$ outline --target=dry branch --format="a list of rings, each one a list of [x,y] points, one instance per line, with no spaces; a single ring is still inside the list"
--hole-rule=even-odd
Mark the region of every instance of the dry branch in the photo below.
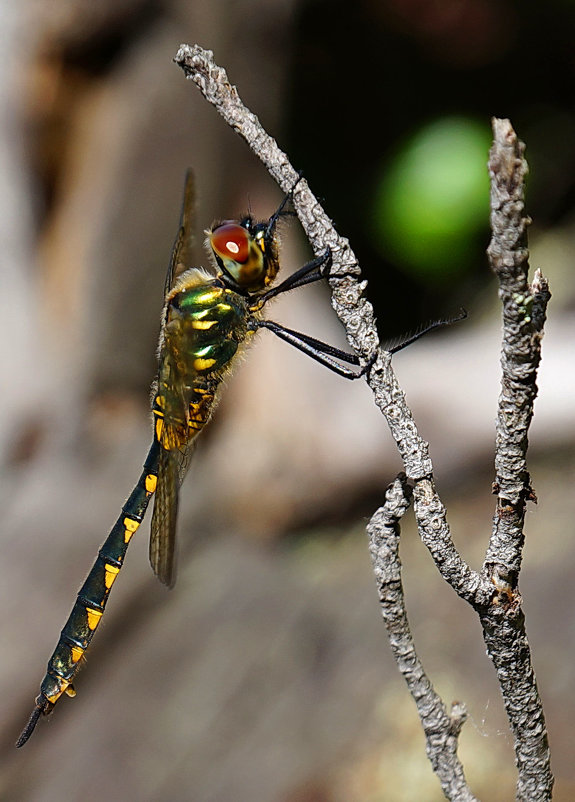
[[[541,355],[541,340],[550,293],[546,279],[537,270],[532,285],[528,281],[528,257],[526,229],[530,221],[524,215],[524,180],[528,167],[523,157],[524,145],[518,139],[509,121],[495,119],[493,123],[494,141],[490,155],[492,237],[488,250],[491,265],[498,278],[503,309],[502,376],[496,428],[495,481],[493,487],[498,497],[492,532],[482,572],[498,590],[492,604],[478,609],[488,653],[496,668],[504,703],[515,739],[516,762],[518,769],[517,799],[523,802],[542,802],[551,798],[553,780],[544,714],[532,665],[518,585],[524,539],[523,529],[526,503],[535,499],[526,465],[528,434],[537,390],[536,377]]]
[[[496,669],[515,742],[518,771],[517,799],[535,802],[551,799],[552,779],[543,713],[532,668],[517,585],[523,539],[524,503],[533,496],[525,466],[527,436],[536,390],[535,377],[540,355],[540,342],[549,292],[545,280],[538,272],[531,287],[527,283],[527,257],[523,211],[523,178],[525,170],[521,147],[507,121],[495,121],[495,144],[491,156],[493,237],[489,253],[500,280],[504,312],[503,388],[499,406],[495,487],[499,497],[492,537],[481,573],[473,570],[462,558],[453,544],[443,505],[435,487],[428,445],[420,436],[392,368],[390,355],[380,350],[367,378],[376,402],[385,417],[412,483],[414,507],[419,532],[444,580],[479,613],[490,657]],[[385,504],[371,519],[369,533],[381,603],[394,654],[418,707],[426,735],[428,754],[446,795],[451,800],[473,800],[457,756],[457,739],[466,714],[462,706],[455,707],[450,716],[425,675],[413,645],[404,608],[398,555],[399,520],[407,505],[406,481],[398,480],[392,487]],[[316,256],[329,246],[333,252],[332,304],[346,331],[348,341],[366,363],[379,346],[372,307],[363,295],[366,285],[348,241],[339,235],[304,179],[300,181],[293,194],[294,207]],[[298,175],[286,156],[242,102],[223,69],[214,63],[212,53],[197,46],[182,45],[174,59],[233,129],[243,137],[285,193],[293,187]],[[411,658],[405,663],[406,649]]]
[[[412,494],[411,486],[407,484],[405,474],[401,474],[387,490],[385,503],[373,516],[367,528],[370,544],[370,550],[383,618],[393,655],[400,671],[416,704],[426,739],[426,751],[447,799],[468,802],[476,800],[466,782],[462,766],[457,755],[459,734],[467,716],[465,707],[458,703],[454,704],[449,715],[441,698],[435,691],[416,652],[406,613],[401,573],[401,563],[399,555],[400,521],[409,506]]]

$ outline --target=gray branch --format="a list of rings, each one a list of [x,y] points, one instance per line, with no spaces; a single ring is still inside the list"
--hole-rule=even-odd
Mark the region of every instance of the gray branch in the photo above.
[[[467,715],[464,705],[455,702],[450,714],[429,680],[415,649],[406,613],[401,575],[401,563],[399,555],[400,521],[410,504],[412,489],[406,482],[406,476],[402,473],[387,490],[385,504],[375,512],[367,528],[370,544],[370,550],[383,618],[393,655],[400,671],[416,704],[426,739],[426,752],[447,799],[468,802],[476,800],[466,782],[463,769],[457,755],[458,737]]]
[[[377,358],[367,377],[377,405],[384,415],[404,463],[407,476],[414,482],[413,501],[419,532],[444,580],[477,610],[482,622],[488,651],[496,669],[515,742],[518,771],[518,800],[550,800],[552,781],[543,712],[534,677],[516,585],[523,542],[524,503],[533,496],[525,466],[527,436],[536,390],[535,377],[540,355],[539,346],[549,292],[545,281],[539,272],[530,288],[527,283],[527,257],[523,211],[523,177],[525,169],[514,133],[506,121],[495,122],[496,142],[491,156],[493,237],[489,255],[500,278],[504,312],[503,385],[497,431],[496,490],[500,500],[483,571],[473,571],[460,556],[452,541],[444,507],[435,488],[428,444],[421,438],[391,365],[390,355],[379,349],[372,305],[363,297],[367,282],[359,280],[360,268],[347,240],[340,236],[303,178],[293,192],[293,205],[316,256],[332,249],[333,265],[330,280],[333,306],[346,331],[347,339],[365,364],[377,350]],[[393,485],[384,507],[375,514],[368,527],[384,615],[394,654],[418,707],[426,735],[428,754],[448,799],[473,800],[456,753],[458,734],[466,716],[461,705],[449,715],[424,673],[414,649],[405,614],[395,539],[399,537],[398,521],[405,510],[405,482]],[[298,175],[286,156],[242,102],[223,69],[214,63],[212,53],[197,46],[182,45],[174,59],[233,129],[242,136],[285,193],[293,189]]]
[[[509,120],[493,120],[494,141],[490,155],[492,237],[488,250],[491,265],[498,278],[503,309],[502,376],[496,428],[495,482],[493,486],[497,501],[491,536],[482,572],[493,583],[496,593],[490,606],[478,608],[488,653],[496,668],[506,709],[514,736],[518,771],[517,800],[536,802],[550,799],[553,783],[545,719],[532,664],[518,584],[524,540],[523,531],[526,503],[535,499],[526,465],[528,434],[537,390],[536,377],[541,355],[541,340],[550,293],[547,281],[537,269],[532,285],[528,283],[528,257],[526,229],[530,221],[524,215],[524,180],[528,167],[523,157],[524,145],[518,140]]]

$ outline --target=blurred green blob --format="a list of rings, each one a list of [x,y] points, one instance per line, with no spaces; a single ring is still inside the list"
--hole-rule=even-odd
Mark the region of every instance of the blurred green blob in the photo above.
[[[452,117],[437,120],[423,128],[404,145],[380,181],[375,204],[375,235],[379,249],[403,264],[407,271],[420,277],[435,280],[448,277],[459,271],[465,271],[472,261],[466,255],[477,248],[477,233],[486,228],[489,214],[489,184],[486,164],[490,145],[490,128],[468,118]]]

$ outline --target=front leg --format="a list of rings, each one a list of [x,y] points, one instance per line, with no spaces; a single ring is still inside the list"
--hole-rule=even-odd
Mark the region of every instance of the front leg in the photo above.
[[[331,249],[328,247],[322,255],[313,259],[295,272],[278,285],[269,289],[257,298],[251,308],[251,311],[259,311],[272,298],[294,289],[320,280],[328,276],[332,262],[332,256]]]
[[[249,323],[250,329],[254,331],[260,328],[265,328],[271,331],[278,337],[307,355],[333,372],[345,378],[352,380],[360,378],[370,370],[378,355],[378,350],[375,351],[366,364],[361,367],[359,357],[355,354],[351,354],[300,332],[295,331],[269,320],[252,319]],[[347,367],[339,362],[359,366],[356,370]]]

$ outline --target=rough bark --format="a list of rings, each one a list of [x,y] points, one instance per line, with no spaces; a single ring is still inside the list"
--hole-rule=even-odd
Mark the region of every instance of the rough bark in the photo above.
[[[293,190],[293,205],[316,256],[330,247],[334,258],[330,280],[333,307],[344,326],[349,341],[364,363],[375,359],[366,379],[393,435],[413,490],[402,475],[389,489],[384,506],[374,514],[367,529],[383,615],[394,656],[415,701],[425,731],[428,755],[447,799],[473,801],[457,753],[457,739],[466,716],[464,705],[456,704],[450,715],[429,681],[416,654],[405,611],[398,554],[399,522],[412,496],[419,532],[444,580],[477,611],[483,627],[488,654],[495,667],[514,739],[518,773],[517,800],[537,802],[550,799],[553,782],[543,710],[532,665],[517,583],[521,561],[525,504],[534,498],[526,468],[527,433],[532,416],[543,326],[549,293],[547,283],[539,271],[530,285],[527,278],[526,219],[523,215],[523,182],[526,170],[522,146],[507,120],[494,120],[494,141],[489,164],[492,182],[491,219],[493,235],[489,250],[490,261],[499,279],[503,311],[502,385],[497,424],[495,492],[498,499],[492,534],[481,573],[474,570],[462,559],[452,540],[444,506],[435,487],[428,443],[421,437],[391,365],[390,355],[379,348],[372,306],[364,296],[366,282],[360,280],[360,267],[347,239],[340,236],[304,179],[300,179],[282,150],[242,102],[223,69],[214,63],[212,53],[197,46],[182,45],[174,59],[233,129],[243,137],[285,193]]]

